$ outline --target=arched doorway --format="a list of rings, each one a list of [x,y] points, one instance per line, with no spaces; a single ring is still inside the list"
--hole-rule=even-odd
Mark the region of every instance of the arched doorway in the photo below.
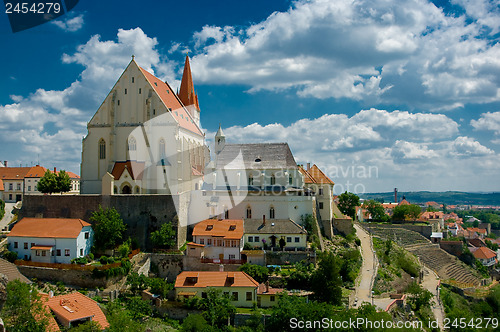
[[[127,185],[125,185],[122,189],[122,194],[131,194],[131,187]]]

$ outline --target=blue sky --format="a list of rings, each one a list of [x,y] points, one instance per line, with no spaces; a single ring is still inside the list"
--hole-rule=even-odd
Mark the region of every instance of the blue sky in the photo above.
[[[250,2],[232,1],[81,1],[74,10],[53,22],[13,34],[4,13],[0,14],[0,41],[2,47],[0,74],[0,159],[9,161],[11,165],[30,165],[39,161],[43,166],[63,168],[79,173],[82,137],[86,135],[86,124],[134,54],[140,65],[177,87],[181,76],[183,59],[188,50],[191,58],[193,76],[202,111],[202,122],[209,144],[220,122],[229,142],[288,142],[298,163],[317,163],[336,183],[336,192],[347,190],[359,192],[391,191],[396,186],[402,191],[429,190],[499,191],[500,184],[500,1],[470,0],[433,1],[418,0],[254,1]]]

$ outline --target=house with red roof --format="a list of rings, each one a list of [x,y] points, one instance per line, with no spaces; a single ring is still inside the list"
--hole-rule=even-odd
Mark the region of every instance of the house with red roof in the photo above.
[[[74,292],[69,294],[54,296],[52,294],[42,294],[42,300],[44,301],[44,305],[53,316],[50,317],[48,330],[53,331],[59,331],[60,329],[57,322],[66,328],[76,327],[77,325],[91,321],[99,324],[101,330],[108,328],[109,324],[102,310],[97,302],[84,295],[79,292]]]
[[[192,190],[201,187],[205,161],[209,156],[208,149],[205,144],[204,134],[200,128],[200,109],[191,74],[189,59],[186,55],[183,77],[178,93],[166,82],[153,75],[150,68],[142,68],[133,58],[88,124],[88,134],[82,141],[81,194],[99,194],[108,192],[108,181],[103,181],[104,176],[111,177],[111,194],[175,194]]]
[[[315,164],[311,167],[308,162],[306,169],[300,165],[299,170],[304,176],[304,187],[316,197],[319,213],[322,220],[331,220],[335,217],[333,197],[333,190],[334,182]],[[339,215],[338,218],[343,217]]]
[[[481,247],[473,248],[469,248],[473,254],[476,259],[480,261],[483,265],[488,266],[492,266],[498,263],[497,254],[497,253],[490,249],[486,247]]]
[[[8,235],[8,246],[9,250],[17,253],[19,259],[28,260],[46,263],[71,263],[71,259],[83,257],[89,254],[93,241],[93,231],[90,224],[80,219],[54,218],[24,218],[16,223]]]
[[[44,175],[47,170],[48,169],[37,164],[36,166],[26,167],[0,167],[0,197],[6,202],[14,202],[21,201],[24,195],[41,195],[42,193],[37,190],[37,185],[39,181]],[[71,184],[70,191],[66,194],[79,194],[80,178],[78,175],[72,172],[67,172],[71,180]],[[55,167],[53,173],[58,174],[58,172]]]
[[[187,244],[188,251],[188,255],[199,255],[201,251],[202,257],[219,261],[226,260],[240,260],[243,247],[244,221],[241,219],[225,219],[221,220],[213,219],[208,219],[200,222],[195,225],[193,231],[193,242]],[[197,251],[196,248],[203,248]]]

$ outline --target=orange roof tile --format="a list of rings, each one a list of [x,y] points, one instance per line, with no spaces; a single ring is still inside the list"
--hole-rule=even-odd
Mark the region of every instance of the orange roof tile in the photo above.
[[[147,80],[160,98],[166,107],[171,110],[170,112],[173,117],[180,126],[192,132],[203,136],[203,134],[199,128],[195,123],[188,111],[183,107],[183,105],[169,85],[148,72],[144,68],[139,67],[142,72],[145,76]]]
[[[334,185],[334,182],[329,178],[314,164],[309,170],[304,169],[302,166],[299,166],[299,171],[304,175],[305,179],[305,183],[329,184]]]
[[[47,170],[46,168],[38,165],[35,166],[31,167],[29,171],[26,175],[25,177],[28,178],[42,178]]]
[[[31,246],[31,249],[38,250],[49,250],[53,248],[55,246],[43,245],[34,245],[36,246]]]
[[[30,167],[0,167],[0,179],[5,180],[22,180],[30,170],[32,168]]]
[[[486,247],[478,247],[473,253],[474,257],[477,259],[490,259],[498,256],[497,255],[494,251]]]
[[[470,232],[474,232],[482,234],[486,234],[487,233],[486,229],[474,228],[468,228],[467,230]]]
[[[77,238],[84,226],[90,226],[90,224],[80,219],[47,218],[24,218],[15,224],[8,236],[11,237],[17,236],[18,237],[28,237],[51,238]]]
[[[139,162],[133,161],[129,161],[122,162],[124,161],[119,162],[115,162],[111,173],[116,181],[117,180],[121,177],[121,176],[125,169],[127,169],[128,173],[129,173],[133,180],[141,180],[143,175],[145,164],[144,162]]]
[[[315,181],[313,177],[301,166],[299,166],[299,170],[304,176],[304,183],[309,184],[315,183]]]
[[[284,291],[288,293],[289,294],[291,294],[291,292],[289,292],[282,288],[275,288],[269,287],[269,288],[266,292],[266,286],[264,283],[260,283],[258,287],[257,292],[258,295],[275,295]]]
[[[243,220],[240,219],[236,220],[231,220],[227,219],[221,220],[211,219],[207,219],[200,222],[194,226],[193,232],[192,236],[205,236],[222,237],[225,239],[241,239],[244,233]]]
[[[100,324],[102,329],[109,327],[109,324],[105,316],[97,302],[78,292],[73,292],[75,293],[57,296],[47,299],[47,304],[52,311],[66,320],[71,321],[77,320],[88,317],[92,317],[92,320]]]
[[[233,272],[205,271],[193,271],[189,272],[183,271],[176,277],[175,288],[183,288],[188,287],[192,288],[219,287],[258,287],[258,282],[244,272],[239,271]]]

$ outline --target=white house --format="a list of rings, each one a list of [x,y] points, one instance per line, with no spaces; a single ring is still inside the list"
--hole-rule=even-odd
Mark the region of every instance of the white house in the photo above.
[[[90,224],[80,219],[46,218],[24,218],[15,224],[8,236],[8,246],[9,250],[17,253],[19,259],[50,263],[71,263],[72,259],[85,256],[89,254],[93,241],[93,231]]]

